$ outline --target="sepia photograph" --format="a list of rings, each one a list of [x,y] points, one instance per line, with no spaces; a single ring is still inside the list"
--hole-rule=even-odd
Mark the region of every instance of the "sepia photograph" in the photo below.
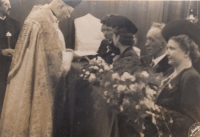
[[[200,1],[189,0],[185,1],[151,0],[0,0],[0,137],[200,137],[200,23],[199,16]]]

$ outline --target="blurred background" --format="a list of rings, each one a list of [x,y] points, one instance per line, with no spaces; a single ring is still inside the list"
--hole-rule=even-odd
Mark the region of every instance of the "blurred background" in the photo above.
[[[141,49],[142,53],[140,54],[145,54],[144,44],[146,41],[146,34],[150,27],[153,22],[160,22],[167,23],[170,21],[177,19],[184,19],[191,14],[195,17],[199,19],[198,9],[199,5],[197,1],[134,1],[130,0],[122,1],[118,0],[118,1],[111,0],[107,1],[100,1],[94,0],[92,1],[84,1],[76,7],[74,11],[71,15],[71,17],[65,20],[60,23],[60,27],[64,35],[66,43],[66,47],[74,49],[75,41],[75,36],[74,19],[79,17],[84,16],[89,13],[96,17],[100,19],[107,14],[114,13],[125,16],[131,20],[138,28],[138,31],[136,35],[138,38],[138,42],[137,46]],[[12,8],[11,11],[11,17],[18,21],[22,24],[30,12],[33,6],[37,4],[48,4],[52,0],[10,0]],[[197,23],[199,26],[199,21]]]

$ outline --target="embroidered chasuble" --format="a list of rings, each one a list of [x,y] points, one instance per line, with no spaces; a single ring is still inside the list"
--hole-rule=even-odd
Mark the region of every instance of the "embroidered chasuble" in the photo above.
[[[64,94],[65,90],[64,86],[65,82],[65,77],[62,72],[63,69],[62,64],[62,54],[65,45],[63,40],[63,36],[58,27],[56,19],[52,13],[48,6],[35,6],[25,21],[17,42],[16,47],[15,53],[12,60],[11,67],[8,78],[8,83],[1,117],[0,126],[0,137],[9,137],[13,136],[18,137],[52,137],[54,131],[56,132],[62,117],[63,105],[65,95]]]

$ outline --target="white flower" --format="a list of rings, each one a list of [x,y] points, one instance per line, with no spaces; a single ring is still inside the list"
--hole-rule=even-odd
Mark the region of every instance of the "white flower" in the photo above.
[[[149,98],[144,98],[143,103],[148,109],[156,110],[155,109],[155,105],[153,101],[148,99]]]
[[[112,80],[116,80],[114,79],[120,80],[120,77],[118,73],[114,73],[113,75],[112,73]]]
[[[126,88],[126,86],[124,85],[118,85],[117,87],[117,91],[120,92],[125,90]]]
[[[142,82],[141,81],[138,85],[138,90],[141,91],[145,86],[146,85]]]
[[[84,80],[88,79],[87,78],[87,76],[84,76]]]
[[[123,105],[130,104],[130,101],[126,98],[124,98],[123,101]]]
[[[145,103],[142,101],[138,102],[142,105]]]
[[[136,92],[138,87],[138,86],[137,82],[136,84],[131,84],[129,85],[129,89],[134,92]]]
[[[85,69],[81,70],[84,72],[85,72]]]
[[[149,77],[149,73],[146,71],[142,71],[141,74],[142,76],[148,78]]]
[[[103,71],[103,69],[100,69],[99,72],[102,73]]]
[[[108,91],[104,91],[104,95],[107,96],[108,95]]]
[[[136,80],[135,76],[132,75],[127,72],[124,72],[122,76],[121,77],[122,82],[123,81],[128,80],[135,81]]]
[[[124,72],[122,76],[121,75],[121,80],[124,81],[130,77],[130,74],[128,72]]]
[[[111,68],[109,69],[113,69],[113,65],[108,66]]]
[[[110,84],[110,82],[106,82],[105,85],[105,87],[108,87]]]
[[[99,56],[98,55],[97,60],[104,60]]]
[[[104,65],[104,70],[108,71],[109,70],[111,69],[106,65]]]
[[[130,79],[133,83],[136,79],[136,78],[133,74],[130,78]]]
[[[157,106],[159,105],[153,105],[155,106],[155,110],[158,112],[160,112],[161,111],[159,107]]]
[[[137,109],[140,109],[140,107],[141,106],[137,105],[136,104],[135,109],[139,110]]]
[[[99,70],[99,67],[95,66],[94,65],[93,69],[98,70]]]
[[[91,73],[88,71],[84,74],[89,75]]]
[[[117,86],[117,84],[115,84],[114,83],[113,88],[116,88]]]
[[[93,82],[97,79],[96,78],[95,74],[91,73],[89,79],[87,79],[91,82]]]
[[[156,91],[151,88],[147,85],[145,88],[145,92],[148,98],[150,99],[154,99],[156,96]]]
[[[81,74],[80,77],[83,77],[85,75]]]

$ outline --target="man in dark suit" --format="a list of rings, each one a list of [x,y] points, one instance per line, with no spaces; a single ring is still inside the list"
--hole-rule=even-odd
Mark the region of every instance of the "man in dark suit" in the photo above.
[[[11,6],[9,0],[0,0],[0,114],[2,107],[4,98],[7,82],[7,78],[10,66],[10,65],[14,51],[15,45],[17,41],[20,30],[20,27],[19,22],[16,21],[8,16],[10,12]],[[8,42],[8,37],[10,34],[10,42]]]
[[[108,14],[101,20],[102,26],[101,31],[103,32],[105,39],[103,40],[102,41],[99,48],[97,52],[99,56],[100,56],[104,59],[106,63],[111,64],[113,63],[113,59],[115,56],[120,54],[120,53],[119,49],[115,47],[112,40],[113,36],[113,29],[114,29],[112,25],[112,22],[109,21],[109,18],[112,16],[114,16],[114,14]]]
[[[153,23],[151,27],[146,36],[147,40],[145,44],[148,54],[148,58],[151,57],[151,60],[149,64],[148,65],[152,67],[155,71],[157,73],[164,73],[171,67],[168,63],[168,59],[165,53],[166,51],[166,44],[165,40],[162,36],[162,29],[164,28],[165,24],[161,23]]]

